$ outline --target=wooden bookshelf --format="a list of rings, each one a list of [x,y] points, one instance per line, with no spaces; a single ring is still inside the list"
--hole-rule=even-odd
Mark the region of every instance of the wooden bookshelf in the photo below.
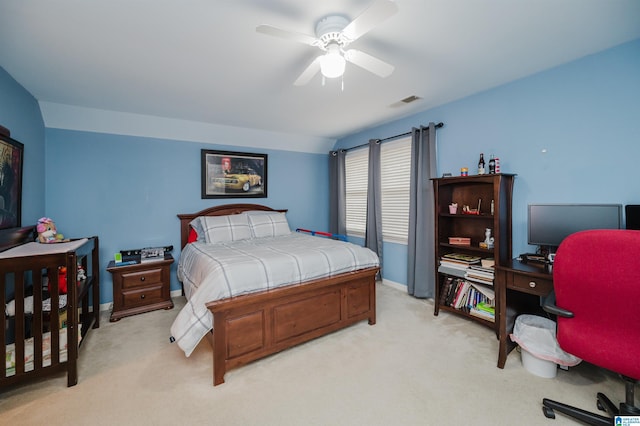
[[[512,194],[515,175],[502,173],[459,177],[436,178],[432,180],[434,186],[435,216],[435,247],[436,283],[434,315],[438,315],[440,310],[451,312],[494,329],[498,334],[499,296],[496,292],[494,300],[496,309],[494,322],[469,313],[468,308],[457,309],[443,302],[443,291],[448,279],[453,278],[464,279],[464,273],[449,272],[437,272],[441,257],[452,252],[484,258],[493,258],[496,266],[507,263],[512,257]],[[485,241],[485,228],[490,228],[494,242],[492,248],[482,248],[480,243]],[[469,238],[469,245],[450,244],[452,237]],[[462,209],[465,205],[477,210],[477,214],[465,214]],[[450,213],[449,206],[455,202],[458,207],[456,214]],[[493,200],[493,215],[491,210]]]

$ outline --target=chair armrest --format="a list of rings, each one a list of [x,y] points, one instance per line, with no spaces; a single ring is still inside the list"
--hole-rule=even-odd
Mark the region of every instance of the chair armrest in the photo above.
[[[573,318],[574,314],[570,311],[561,308],[556,305],[556,300],[555,293],[553,290],[545,299],[543,306],[544,311],[553,314],[563,317],[568,318]]]

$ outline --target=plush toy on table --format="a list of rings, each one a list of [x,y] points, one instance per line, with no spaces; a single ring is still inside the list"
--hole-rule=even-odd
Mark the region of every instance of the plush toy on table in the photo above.
[[[38,220],[36,228],[38,235],[38,242],[43,243],[56,243],[64,241],[64,236],[58,233],[54,222],[51,218],[43,217]]]

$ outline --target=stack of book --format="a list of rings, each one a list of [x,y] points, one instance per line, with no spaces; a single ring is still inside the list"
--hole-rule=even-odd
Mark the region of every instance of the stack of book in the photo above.
[[[483,285],[479,285],[463,279],[449,277],[443,285],[440,297],[440,304],[464,311],[470,314],[484,319],[490,321],[495,322],[495,294],[493,290]]]
[[[469,310],[469,314],[495,323],[495,306],[489,304],[484,302],[480,302]]]
[[[480,263],[481,259],[479,256],[476,256],[459,253],[449,253],[441,256],[438,272],[460,277],[464,277],[467,270],[471,265],[476,265]]]
[[[470,265],[465,272],[465,278],[471,281],[491,286],[493,285],[494,277],[494,268],[486,268],[481,266],[475,265]]]

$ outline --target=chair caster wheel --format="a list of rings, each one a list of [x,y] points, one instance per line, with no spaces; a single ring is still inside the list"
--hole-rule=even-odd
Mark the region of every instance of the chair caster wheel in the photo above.
[[[548,407],[543,407],[543,412],[545,416],[546,417],[550,419],[555,419],[555,415],[554,410]]]

